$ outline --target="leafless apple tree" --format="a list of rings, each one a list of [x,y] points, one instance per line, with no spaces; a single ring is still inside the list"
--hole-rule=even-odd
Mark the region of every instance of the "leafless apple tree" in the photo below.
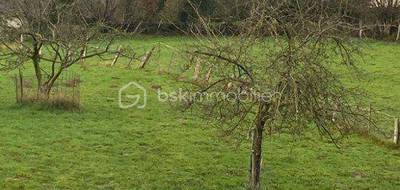
[[[240,31],[237,35],[227,37],[218,32],[206,19],[200,18],[198,25],[193,27],[193,33],[197,38],[197,42],[186,47],[187,68],[196,70],[196,75],[202,76],[208,80],[198,80],[192,83],[190,90],[196,96],[186,103],[193,109],[203,110],[207,117],[216,119],[227,133],[245,138],[250,132],[252,142],[249,187],[253,189],[261,189],[260,177],[261,171],[263,135],[268,127],[272,131],[283,128],[296,133],[300,133],[310,127],[316,128],[322,136],[326,137],[333,143],[337,145],[340,138],[352,131],[353,127],[360,126],[366,126],[370,121],[364,108],[363,95],[359,90],[346,87],[340,79],[341,72],[357,72],[356,58],[358,51],[352,44],[347,32],[354,32],[350,25],[345,22],[341,13],[324,1],[304,0],[256,0],[251,2],[251,10],[248,17],[240,22]],[[215,96],[215,94],[223,94],[226,96]]]
[[[36,1],[26,0],[13,0],[5,3],[8,8],[0,14],[0,42],[1,52],[0,57],[2,70],[10,70],[27,66],[32,64],[38,85],[38,97],[44,98],[48,98],[55,81],[59,78],[62,73],[72,66],[86,59],[105,56],[106,54],[116,52],[116,48],[112,46],[113,40],[116,35],[116,31],[104,24],[101,19],[97,20],[86,20],[87,16],[82,8],[80,0],[71,0],[67,1],[57,0],[40,0]]]

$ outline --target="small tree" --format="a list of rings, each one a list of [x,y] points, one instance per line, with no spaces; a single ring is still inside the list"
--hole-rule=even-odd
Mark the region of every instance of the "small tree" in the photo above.
[[[104,26],[101,21],[86,20],[81,8],[79,0],[42,0],[38,1],[22,0],[16,0],[8,2],[9,9],[0,15],[0,42],[2,50],[2,58],[8,62],[3,65],[2,69],[11,69],[18,68],[27,64],[32,64],[38,85],[38,96],[48,98],[55,81],[59,78],[62,73],[73,65],[79,63],[83,60],[106,54],[112,52],[111,46],[113,37],[113,31],[109,28]]]
[[[201,31],[193,34],[199,37],[196,43],[189,46],[185,51],[188,58],[188,68],[202,67],[203,74],[212,75],[211,81],[196,81],[190,91],[195,92],[195,98],[191,98],[187,105],[203,110],[208,118],[213,118],[221,123],[227,133],[245,137],[250,131],[252,140],[251,161],[249,184],[250,189],[261,189],[260,181],[263,137],[266,126],[272,131],[284,128],[296,133],[303,131],[306,127],[316,127],[322,136],[326,137],[336,144],[343,135],[351,132],[352,127],[368,121],[367,114],[362,108],[363,104],[357,92],[348,88],[340,81],[338,71],[333,66],[343,67],[351,70],[355,68],[353,57],[356,53],[345,33],[349,28],[340,12],[334,11],[324,1],[304,0],[287,0],[283,1],[263,0],[256,0],[254,4],[249,17],[240,22],[241,30],[237,36],[227,37],[212,28],[206,20],[200,17],[200,24],[192,31]],[[207,98],[200,98],[204,93],[208,94]]]

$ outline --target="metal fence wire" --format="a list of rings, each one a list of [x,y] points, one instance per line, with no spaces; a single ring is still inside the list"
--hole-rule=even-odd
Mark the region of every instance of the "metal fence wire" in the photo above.
[[[43,95],[40,91],[40,87],[38,86],[36,76],[32,75],[25,75],[21,72],[15,75],[15,79],[16,99],[17,103],[25,103],[40,102],[49,103],[50,105],[61,106],[76,107],[80,107],[80,86],[81,80],[79,75],[73,72],[68,71],[63,73],[56,81],[54,85],[51,89],[49,96]]]

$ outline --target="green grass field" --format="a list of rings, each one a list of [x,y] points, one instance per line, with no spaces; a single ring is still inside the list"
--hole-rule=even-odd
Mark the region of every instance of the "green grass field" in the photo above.
[[[239,146],[230,138],[221,138],[218,130],[210,127],[194,113],[184,113],[165,103],[158,102],[152,86],[158,85],[167,91],[173,88],[175,81],[168,76],[159,73],[159,68],[166,68],[171,58],[171,52],[165,48],[161,53],[159,60],[154,60],[145,70],[125,69],[122,61],[114,68],[107,67],[105,62],[90,61],[86,72],[77,65],[73,69],[81,74],[82,110],[73,112],[54,109],[46,109],[40,106],[20,106],[15,103],[15,88],[10,77],[12,73],[0,73],[0,189],[199,189],[246,189],[249,158],[249,143],[245,142]],[[309,132],[306,136],[299,138],[283,134],[270,137],[265,140],[262,185],[271,189],[398,189],[400,185],[400,149],[377,144],[373,141],[355,135],[344,139],[341,150]],[[366,63],[360,66],[369,73],[369,80],[361,85],[373,95],[376,104],[385,108],[392,115],[400,115],[400,45],[380,42],[367,42]],[[138,82],[148,89],[150,95],[147,107],[142,110],[135,109],[123,110],[118,107],[118,92],[120,88],[131,81]],[[182,47],[183,43],[190,39],[182,37],[145,37],[122,42],[148,48],[160,42],[175,47]]]

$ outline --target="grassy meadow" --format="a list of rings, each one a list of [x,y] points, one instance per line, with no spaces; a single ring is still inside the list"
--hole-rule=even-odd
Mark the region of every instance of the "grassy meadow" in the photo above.
[[[234,140],[220,135],[219,131],[198,117],[197,113],[180,111],[168,104],[157,101],[156,92],[152,87],[159,86],[165,91],[172,90],[176,84],[175,80],[160,70],[168,68],[172,54],[170,49],[164,47],[144,71],[137,69],[137,64],[131,69],[126,69],[124,61],[119,62],[114,68],[106,66],[109,62],[98,60],[88,61],[86,70],[75,64],[72,69],[81,74],[81,95],[82,111],[66,111],[55,109],[48,109],[38,105],[24,106],[15,104],[15,87],[12,80],[13,73],[1,72],[0,78],[0,189],[170,189],[216,189],[246,189],[249,164],[249,143],[236,144]],[[311,132],[301,138],[282,134],[267,137],[265,141],[262,180],[263,187],[275,189],[395,189],[400,188],[400,149],[393,147],[379,144],[372,140],[355,135],[344,139],[340,150]],[[358,84],[371,93],[374,103],[391,115],[400,115],[400,44],[369,41],[364,43],[366,53],[365,62],[359,66],[368,73],[368,79]],[[132,81],[142,84],[149,92],[148,106],[144,109],[120,109],[118,105],[118,92],[120,88]],[[140,38],[119,42],[136,46],[142,46],[147,49],[160,43],[179,48],[190,38],[181,37],[164,37],[144,36]],[[388,126],[379,126],[391,130],[392,123],[388,122]]]

